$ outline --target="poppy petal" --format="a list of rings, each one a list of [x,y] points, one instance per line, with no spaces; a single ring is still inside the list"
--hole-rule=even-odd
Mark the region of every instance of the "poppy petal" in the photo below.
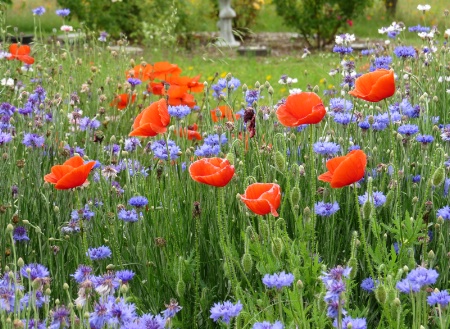
[[[84,161],[82,157],[78,156],[73,156],[73,157],[64,162],[63,165],[66,165],[71,166],[75,168],[79,167],[83,165],[84,165]]]
[[[55,184],[63,177],[74,169],[75,168],[69,165],[56,165],[51,168],[51,173],[44,176],[44,180],[50,183]]]
[[[83,185],[87,178],[92,168],[93,168],[96,162],[92,161],[75,169],[74,169],[59,180],[58,181],[55,186],[56,189],[63,189],[61,190],[73,188]]]

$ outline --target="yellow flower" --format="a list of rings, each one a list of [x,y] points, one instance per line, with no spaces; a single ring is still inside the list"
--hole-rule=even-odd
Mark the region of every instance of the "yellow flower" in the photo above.
[[[267,82],[268,81],[273,77],[271,75],[267,75],[266,78]]]
[[[286,88],[283,87],[283,89],[282,87],[280,91],[283,93],[286,91]]]
[[[328,89],[333,89],[336,87],[332,84],[329,84],[328,87]]]
[[[214,77],[213,76],[209,76],[207,79],[208,81],[212,81]]]
[[[324,78],[320,79],[319,83],[322,84],[323,84],[327,81],[325,80],[327,79]]]
[[[220,76],[222,77],[220,78],[225,78],[227,74],[227,72],[222,72]]]
[[[189,66],[188,69],[189,70],[193,70],[194,69],[193,66]]]

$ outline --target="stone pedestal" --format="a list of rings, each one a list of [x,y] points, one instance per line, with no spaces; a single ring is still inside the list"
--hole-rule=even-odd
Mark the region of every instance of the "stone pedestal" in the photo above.
[[[220,35],[219,39],[216,43],[217,46],[222,47],[238,47],[241,43],[235,40],[232,31],[232,20],[236,15],[235,11],[231,7],[231,0],[219,0],[219,20],[217,24],[220,31]]]

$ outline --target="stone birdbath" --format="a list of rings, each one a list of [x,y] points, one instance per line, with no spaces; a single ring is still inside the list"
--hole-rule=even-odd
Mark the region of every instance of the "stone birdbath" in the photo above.
[[[219,20],[217,24],[220,31],[220,35],[219,39],[216,43],[217,46],[222,47],[238,47],[241,43],[235,40],[232,31],[232,20],[236,15],[235,11],[231,7],[231,0],[219,0]]]

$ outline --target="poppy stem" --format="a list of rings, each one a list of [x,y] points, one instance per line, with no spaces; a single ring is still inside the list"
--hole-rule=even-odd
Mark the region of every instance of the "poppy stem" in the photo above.
[[[354,186],[353,189],[354,190],[355,204],[359,226],[360,230],[361,242],[363,246],[364,253],[369,271],[372,278],[375,278],[374,272],[371,264],[370,257],[368,251],[366,236],[359,205],[358,195],[356,186]]]
[[[317,253],[316,244],[316,240],[315,225],[316,217],[314,209],[315,206],[316,181],[314,168],[315,168],[314,162],[313,143],[313,132],[314,126],[310,124],[310,130],[309,153],[309,166],[310,174],[311,190],[310,188],[311,194],[311,209],[313,209],[311,213],[311,225],[312,229],[311,230],[312,234],[311,241],[311,251],[313,255]]]

